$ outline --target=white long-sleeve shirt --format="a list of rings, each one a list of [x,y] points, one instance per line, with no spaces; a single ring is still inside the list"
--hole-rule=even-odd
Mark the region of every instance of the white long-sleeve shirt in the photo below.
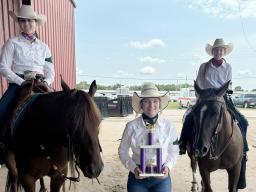
[[[140,163],[140,146],[148,144],[148,134],[142,115],[132,121],[128,122],[123,133],[120,145],[118,151],[120,160],[125,167],[132,172],[134,172],[134,170]],[[170,121],[159,116],[156,123],[156,127],[154,133],[155,138],[159,143],[162,148],[162,158],[163,166],[168,167],[170,171],[171,171],[178,157],[179,152],[178,145],[174,143],[177,139],[177,134],[174,125],[170,123]],[[132,151],[132,156],[129,155],[129,149],[133,150]]]
[[[196,80],[197,85],[202,89],[213,88],[219,88],[225,84],[227,82],[232,79],[232,70],[231,65],[224,60],[223,59],[223,63],[218,67],[214,66],[211,61],[201,64]]]
[[[45,81],[50,85],[54,80],[55,73],[54,70],[54,66],[51,60],[51,53],[47,45],[38,39],[37,38],[31,43],[27,40],[21,35],[16,37],[10,38],[4,45],[1,52],[0,59],[0,75],[4,76],[10,83],[15,83],[21,85],[24,80],[16,74],[23,75],[25,71],[32,71],[42,75],[45,77]]]

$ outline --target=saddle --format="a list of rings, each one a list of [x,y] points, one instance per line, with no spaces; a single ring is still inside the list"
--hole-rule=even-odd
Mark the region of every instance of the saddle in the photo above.
[[[1,137],[0,148],[0,156],[3,156],[5,149],[5,145],[10,145],[10,147],[13,146],[14,142],[14,138],[16,128],[19,124],[31,105],[34,101],[39,95],[46,94],[50,92],[53,92],[54,90],[44,83],[41,78],[37,77],[34,79],[29,79],[23,82],[20,88],[19,93],[18,100],[14,106],[6,122],[7,122],[5,126]],[[0,159],[0,165],[1,163],[1,157]]]

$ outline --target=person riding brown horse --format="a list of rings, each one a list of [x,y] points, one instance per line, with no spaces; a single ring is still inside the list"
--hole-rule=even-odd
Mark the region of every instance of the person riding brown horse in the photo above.
[[[3,137],[4,127],[10,116],[16,101],[17,97],[20,87],[25,81],[27,75],[26,73],[27,71],[34,72],[34,75],[43,76],[42,83],[49,85],[53,83],[55,75],[54,66],[52,62],[51,52],[47,45],[38,38],[36,31],[37,27],[42,25],[46,20],[45,16],[36,13],[33,8],[30,1],[29,0],[25,1],[22,1],[22,5],[16,14],[12,11],[9,11],[10,16],[12,17],[15,22],[17,22],[21,32],[18,36],[8,39],[3,46],[1,50],[0,63],[0,75],[8,80],[9,85],[6,91],[0,100],[0,164],[4,163],[3,143],[2,139]]]
[[[244,116],[235,108],[228,94],[233,92],[230,88],[231,84],[232,69],[230,64],[226,62],[226,61],[223,57],[228,54],[233,50],[233,44],[230,43],[226,45],[223,39],[216,39],[213,45],[207,44],[206,47],[206,51],[209,55],[213,57],[208,62],[204,63],[200,66],[198,74],[196,80],[196,82],[201,89],[215,88],[219,88],[225,84],[225,83],[230,82],[229,87],[226,94],[224,94],[224,98],[228,109],[234,120],[238,122],[239,127],[243,136],[244,144],[244,154],[242,164],[242,166],[239,183],[237,188],[242,189],[246,187],[245,173],[247,157],[246,152],[249,150],[246,138],[247,129],[248,123]],[[179,145],[181,155],[186,153],[187,144],[188,138],[191,132],[194,122],[193,123],[192,113],[188,113],[183,124],[182,131],[180,136]],[[194,109],[192,106],[192,112]]]
[[[85,176],[91,178],[96,178],[101,172],[103,168],[103,163],[100,154],[101,149],[98,137],[99,129],[99,125],[101,120],[100,113],[92,98],[97,89],[95,80],[91,85],[88,93],[81,90],[70,89],[63,80],[61,85],[64,91],[52,92],[47,94],[31,95],[30,92],[34,82],[29,81],[21,90],[24,97],[25,103],[29,102],[28,108],[22,116],[22,119],[13,126],[9,126],[11,133],[7,145],[6,166],[9,170],[7,183],[6,187],[9,191],[18,192],[20,184],[26,192],[35,192],[35,181],[45,176],[51,177],[51,192],[58,192],[67,178],[73,181],[79,181],[79,176],[74,178],[74,168],[80,168]],[[68,163],[71,169],[71,177],[67,177]]]
[[[193,121],[193,125],[191,135],[188,140],[188,154],[191,160],[191,165],[193,172],[192,192],[198,191],[195,189],[196,179],[195,180],[196,165],[198,164],[200,173],[202,180],[202,191],[207,192],[212,192],[210,176],[210,173],[219,169],[226,169],[228,174],[228,186],[229,192],[237,192],[238,181],[239,179],[241,167],[241,163],[243,156],[243,140],[241,132],[237,124],[228,110],[228,107],[223,96],[227,90],[229,82],[228,82],[218,89],[211,88],[207,89],[201,89],[195,82],[195,89],[198,95],[198,100],[191,112],[191,114]]]

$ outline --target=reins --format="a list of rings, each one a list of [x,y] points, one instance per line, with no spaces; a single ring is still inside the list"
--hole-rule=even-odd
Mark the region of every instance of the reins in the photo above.
[[[76,160],[75,163],[75,169],[78,175],[77,177],[68,177],[63,173],[59,170],[58,166],[54,163],[51,156],[46,153],[45,147],[42,143],[40,146],[41,151],[45,154],[46,158],[46,159],[49,163],[53,169],[53,170],[57,172],[57,174],[61,176],[64,180],[70,180],[71,183],[71,181],[75,182],[79,182],[80,180],[80,173],[78,169],[78,165]],[[71,147],[69,144],[69,149],[68,149],[70,152],[70,147]]]
[[[209,151],[209,159],[212,160],[217,160],[225,151],[229,145],[230,142],[233,135],[234,128],[232,125],[232,130],[231,134],[228,139],[224,146],[218,155],[214,154],[216,147],[217,149],[218,139],[219,134],[218,136],[219,131],[218,130],[220,123],[221,118],[224,112],[223,111],[223,106],[221,109],[221,113],[220,113],[214,134],[211,139],[211,143]],[[215,149],[214,148],[215,146]]]

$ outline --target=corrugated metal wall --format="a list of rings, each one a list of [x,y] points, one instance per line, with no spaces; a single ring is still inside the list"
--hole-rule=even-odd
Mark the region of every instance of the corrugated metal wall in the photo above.
[[[73,0],[33,0],[35,9],[37,13],[46,15],[47,21],[44,25],[38,28],[39,38],[46,43],[47,43],[51,50],[56,74],[55,80],[53,86],[55,89],[60,90],[60,73],[63,78],[68,84],[71,88],[75,88],[76,77],[75,54],[75,27],[74,10],[75,4]],[[16,13],[20,5],[21,0],[0,0],[0,27],[0,48],[8,38],[17,35],[19,32],[19,28],[17,24],[13,22],[12,18],[8,14],[8,10],[14,10]],[[7,83],[4,78],[0,78],[0,97],[6,88]]]

